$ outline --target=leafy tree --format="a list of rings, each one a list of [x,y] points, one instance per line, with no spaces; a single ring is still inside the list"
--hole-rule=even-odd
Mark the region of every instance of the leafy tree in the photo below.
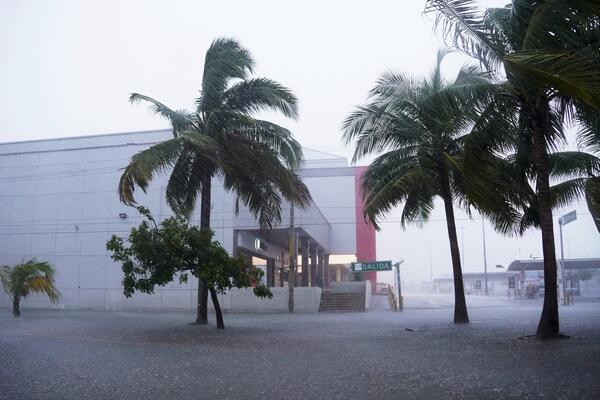
[[[156,173],[170,172],[166,193],[167,202],[178,215],[189,217],[195,207],[197,196],[201,195],[201,229],[210,229],[211,194],[212,178],[217,176],[223,179],[225,189],[237,193],[236,212],[240,201],[252,211],[262,227],[270,227],[281,220],[281,203],[283,197],[296,206],[304,207],[312,201],[307,187],[292,170],[300,165],[303,157],[301,147],[288,130],[270,122],[253,118],[254,114],[262,110],[273,110],[291,118],[297,118],[297,100],[291,91],[273,80],[262,78],[251,78],[255,63],[249,52],[234,39],[219,38],[214,41],[206,53],[201,89],[194,112],[182,110],[176,111],[150,97],[135,93],[130,96],[130,102],[148,102],[152,111],[170,121],[173,137],[134,155],[122,174],[119,185],[120,201],[135,206],[134,191],[136,186],[145,191]],[[207,289],[215,302],[217,298],[213,288],[205,282],[198,287],[197,323],[207,323]],[[221,309],[215,304],[215,310]]]
[[[23,263],[19,264],[13,267],[4,266],[0,268],[0,280],[6,293],[9,295],[13,303],[13,314],[16,318],[20,316],[20,301],[31,293],[41,293],[46,294],[53,303],[58,303],[60,295],[59,291],[54,287],[54,278],[55,272],[53,267],[48,262],[38,262],[35,258]]]
[[[545,288],[544,306],[537,330],[538,334],[544,336],[559,336],[559,323],[557,293],[557,277],[550,182],[551,169],[549,152],[564,140],[564,121],[584,122],[590,114],[596,114],[600,104],[600,51],[598,44],[600,37],[600,3],[596,0],[514,0],[504,8],[491,8],[481,13],[474,0],[427,0],[427,11],[437,13],[437,24],[441,27],[445,37],[464,52],[476,58],[490,71],[506,78],[512,106],[505,108],[506,115],[497,114],[500,120],[515,112],[518,116],[521,139],[531,144],[530,156],[535,177],[535,199],[542,236]],[[597,179],[586,180],[588,204],[592,207],[600,203]],[[578,135],[584,139],[593,133],[583,128]]]
[[[137,291],[152,294],[156,285],[163,286],[174,280],[177,275],[180,282],[186,282],[190,273],[212,288],[211,296],[217,312],[217,328],[224,329],[224,323],[219,303],[216,299],[217,293],[222,293],[234,287],[244,288],[256,285],[253,290],[256,296],[272,298],[272,294],[268,288],[261,284],[262,271],[255,268],[240,257],[231,257],[219,243],[213,240],[213,231],[206,229],[201,229],[188,223],[183,217],[172,217],[165,219],[158,226],[148,210],[142,207],[137,207],[141,214],[145,216],[145,220],[136,228],[132,228],[127,240],[113,235],[106,245],[107,249],[112,252],[111,258],[121,264],[124,273],[123,284],[125,296],[130,297]]]
[[[449,83],[442,78],[441,63],[448,51],[439,51],[435,69],[430,78],[419,80],[393,72],[383,74],[370,93],[369,103],[360,107],[346,119],[343,127],[345,140],[356,141],[354,160],[372,153],[382,153],[369,167],[363,176],[361,184],[365,199],[364,215],[378,228],[377,220],[399,204],[403,204],[401,222],[403,226],[409,223],[421,224],[427,221],[434,207],[434,199],[439,196],[444,203],[454,278],[455,304],[454,323],[468,323],[469,319],[465,299],[454,212],[455,203],[463,206],[468,211],[471,201],[467,193],[478,191],[468,188],[468,183],[463,178],[464,144],[479,126],[475,123],[480,112],[499,89],[475,67],[469,66],[463,68],[454,81]]]

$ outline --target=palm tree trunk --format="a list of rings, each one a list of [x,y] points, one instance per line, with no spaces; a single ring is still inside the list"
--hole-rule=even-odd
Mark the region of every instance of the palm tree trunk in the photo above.
[[[531,120],[533,136],[533,148],[534,164],[536,175],[536,186],[539,214],[539,219],[542,236],[542,244],[544,264],[544,283],[545,287],[543,308],[536,334],[543,336],[557,336],[559,331],[558,295],[557,288],[557,266],[555,252],[555,246],[549,176],[549,159],[546,144],[545,134],[550,127],[550,111],[547,101],[541,99],[533,111]]]
[[[208,286],[199,279],[198,292],[198,303],[197,318],[196,322],[200,324],[207,324],[207,314],[208,294],[210,290],[211,298],[215,311],[218,329],[223,329],[224,327],[222,311],[220,306],[216,292],[213,287]],[[202,180],[201,203],[201,218],[200,225],[201,229],[210,229],[211,199],[212,176],[208,173]]]
[[[213,287],[209,287],[210,292],[212,301],[215,308],[216,317],[217,323],[217,328],[219,329],[223,329],[225,328],[223,318],[222,310],[221,310],[216,291]]]
[[[20,312],[20,297],[16,296],[13,299],[13,313],[14,317],[19,317],[21,313]]]
[[[454,323],[457,324],[469,323],[469,319],[467,309],[465,297],[460,257],[455,221],[452,198],[448,180],[446,179],[442,184],[443,191],[442,196],[444,201],[446,220],[450,246],[453,271],[455,304],[454,313]]]
[[[207,175],[202,179],[201,200],[201,210],[200,229],[210,229],[211,198],[211,176]],[[197,311],[196,324],[208,324],[208,319],[207,305],[208,303],[208,289],[207,285],[203,283],[201,279],[198,279],[198,288]]]

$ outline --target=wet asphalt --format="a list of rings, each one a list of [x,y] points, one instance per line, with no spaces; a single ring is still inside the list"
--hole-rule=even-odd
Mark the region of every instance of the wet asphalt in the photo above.
[[[209,326],[187,325],[193,318],[192,313],[161,313],[23,309],[22,318],[14,319],[8,309],[0,309],[0,399],[399,399],[600,399],[600,301],[586,302],[561,310],[562,331],[571,335],[571,339],[546,341],[522,337],[534,333],[541,305],[538,301],[469,300],[472,324],[459,326],[451,324],[452,310],[446,300],[416,299],[406,301],[415,307],[401,313],[379,310],[362,313],[298,314],[225,314],[225,331],[216,330],[213,320]]]

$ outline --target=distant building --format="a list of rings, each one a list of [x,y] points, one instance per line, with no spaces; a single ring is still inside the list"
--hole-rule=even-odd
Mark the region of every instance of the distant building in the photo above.
[[[564,270],[565,286],[566,290],[577,296],[588,294],[591,295],[600,294],[600,282],[596,279],[592,279],[596,276],[596,271],[600,270],[600,258],[587,258],[583,259],[564,259]],[[519,272],[519,283],[522,294],[526,297],[530,297],[543,294],[545,289],[544,284],[544,268],[543,259],[537,260],[515,260],[509,264],[508,271]],[[560,265],[560,260],[557,260],[557,264]]]
[[[136,210],[120,203],[117,194],[117,185],[121,172],[133,154],[171,137],[170,130],[152,131],[54,139],[0,144],[0,265],[13,265],[33,257],[50,262],[57,267],[57,285],[62,294],[60,306],[74,308],[124,308],[193,309],[196,296],[196,279],[186,284],[173,283],[164,287],[158,287],[154,295],[136,295],[131,299],[124,298],[121,285],[122,275],[121,268],[111,260],[105,248],[106,241],[113,233],[124,236],[142,220]],[[375,230],[362,219],[362,199],[357,182],[363,169],[349,166],[345,158],[304,148],[306,160],[299,173],[310,190],[315,202],[305,210],[295,210],[295,220],[300,264],[297,285],[327,287],[330,281],[348,279],[348,264],[353,261],[375,261]],[[216,238],[230,253],[246,256],[266,271],[266,283],[273,288],[286,286],[290,255],[288,251],[289,205],[283,204],[283,217],[280,225],[269,231],[260,230],[254,217],[245,207],[235,214],[235,195],[225,191],[219,178],[213,178],[211,222]],[[158,221],[172,214],[165,202],[166,174],[153,180],[147,194],[138,189],[135,196],[138,203],[149,208]],[[46,299],[31,297],[29,305],[50,306]],[[7,297],[0,290],[0,305],[8,305]],[[375,273],[365,274],[375,286]],[[192,221],[199,221],[198,209],[192,216]]]
[[[506,272],[487,272],[488,290],[490,295],[513,296],[520,297],[538,297],[543,295],[544,291],[543,260],[516,260],[511,262]],[[566,289],[576,296],[585,295],[600,296],[600,273],[596,274],[596,271],[600,271],[600,258],[592,258],[588,259],[565,259],[565,277]],[[486,273],[474,273],[464,272],[463,277],[463,282],[466,294],[484,294]],[[453,277],[449,276],[435,279],[431,282],[422,282],[422,290],[434,293],[453,293],[454,287]]]
[[[508,287],[512,277],[514,283],[516,284],[517,278],[519,274],[515,272],[490,272],[487,274],[488,286],[488,293],[491,295],[497,295],[508,296],[510,291],[510,295],[514,297],[514,287]],[[463,273],[463,283],[466,294],[471,294],[476,295],[485,293],[485,273]],[[438,293],[453,293],[454,289],[454,282],[453,277],[434,278],[433,285],[430,285],[429,290]]]

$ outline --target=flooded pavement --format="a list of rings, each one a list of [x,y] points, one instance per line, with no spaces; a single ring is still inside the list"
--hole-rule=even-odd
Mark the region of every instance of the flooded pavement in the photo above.
[[[600,395],[600,302],[589,301],[561,310],[562,331],[573,336],[567,340],[544,341],[522,337],[534,333],[542,303],[499,299],[468,299],[472,324],[461,326],[451,325],[452,313],[446,298],[406,296],[407,310],[399,314],[380,309],[364,313],[289,314],[225,314],[225,331],[217,331],[213,322],[208,326],[187,325],[194,317],[189,313],[147,313],[98,311],[24,310],[22,318],[14,319],[8,309],[0,309],[0,399],[332,399],[597,399]]]

